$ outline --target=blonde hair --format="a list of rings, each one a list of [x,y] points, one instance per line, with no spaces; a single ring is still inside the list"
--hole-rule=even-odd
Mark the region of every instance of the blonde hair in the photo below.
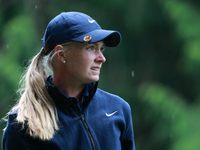
[[[16,118],[17,122],[21,123],[23,128],[24,128],[26,124],[28,127],[28,132],[32,137],[36,137],[42,140],[48,140],[52,139],[56,131],[59,130],[58,121],[57,111],[53,100],[49,94],[46,87],[45,81],[47,78],[48,74],[45,67],[44,62],[45,58],[44,51],[43,47],[42,50],[32,59],[30,64],[25,72],[25,73],[20,82],[21,83],[21,87],[18,91],[20,94],[20,98],[18,104],[12,108],[11,112],[17,110],[18,110],[18,114]],[[47,62],[51,70],[54,68],[55,64],[54,58],[55,54],[54,50],[52,50],[52,51],[47,57]],[[66,43],[62,46],[65,46],[70,45]]]

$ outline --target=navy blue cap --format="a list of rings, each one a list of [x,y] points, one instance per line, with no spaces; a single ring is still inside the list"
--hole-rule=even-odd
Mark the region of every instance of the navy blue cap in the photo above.
[[[50,51],[54,49],[56,45],[64,43],[70,41],[82,42],[82,43],[86,42],[87,43],[95,43],[103,40],[105,44],[105,46],[111,47],[115,47],[119,44],[121,40],[121,36],[119,32],[117,31],[107,30],[103,30],[97,22],[89,16],[83,13],[77,12],[63,12],[57,16],[50,21],[45,31],[43,38],[43,42],[42,43],[45,50],[45,54],[48,54]]]

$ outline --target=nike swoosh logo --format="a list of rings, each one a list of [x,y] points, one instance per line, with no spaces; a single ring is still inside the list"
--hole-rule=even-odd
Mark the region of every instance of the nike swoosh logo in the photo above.
[[[89,24],[90,23],[94,23],[96,21],[94,20],[90,20],[88,19]]]
[[[113,113],[109,114],[106,113],[106,116],[110,117],[111,116],[118,112],[118,110],[114,111]]]

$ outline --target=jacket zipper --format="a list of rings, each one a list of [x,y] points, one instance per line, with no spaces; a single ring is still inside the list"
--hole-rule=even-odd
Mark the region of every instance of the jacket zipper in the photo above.
[[[85,128],[87,133],[88,133],[92,146],[92,148],[93,150],[97,150],[96,147],[93,136],[85,119],[84,114],[85,113],[81,113],[80,110],[75,107],[75,111],[77,115],[78,113],[78,117],[73,118],[76,120],[80,119],[82,122]]]
[[[95,150],[96,150],[96,147],[93,136],[85,119],[84,114],[85,110],[87,109],[84,109],[84,111],[82,113],[75,105],[74,106],[72,102],[69,102],[73,105],[71,105],[73,108],[75,112],[75,113],[79,116],[74,118],[76,120],[80,119],[82,122],[86,130],[86,131],[88,134],[92,145],[92,149]],[[87,106],[85,108],[87,108],[88,104]]]
[[[92,146],[93,150],[96,150],[96,148],[95,144],[94,139],[88,125],[83,114],[81,114],[80,118],[82,122],[85,127],[90,139]]]
[[[81,113],[79,109],[77,110],[76,108],[76,112],[80,115],[77,116],[80,116],[74,119],[81,119],[82,122],[89,136],[92,146],[93,150],[97,150],[96,147],[93,136],[86,121],[84,116],[86,109],[89,105],[89,102],[85,107],[82,113]],[[94,95],[90,98],[91,101]]]
[[[85,128],[87,133],[88,133],[92,146],[93,150],[97,150],[96,147],[94,140],[94,139],[87,123],[84,116],[84,113],[89,104],[87,104],[87,105],[84,109],[82,113],[71,101],[67,100],[68,104],[70,105],[69,110],[70,108],[73,112],[74,109],[75,113],[79,116],[74,118],[76,120],[81,119],[82,122]],[[67,98],[63,95],[61,96],[65,99]],[[90,98],[90,101],[92,98],[94,97]],[[54,88],[53,90],[55,90]]]
[[[76,120],[80,119],[82,122],[85,128],[87,133],[88,133],[92,146],[92,148],[93,150],[97,150],[96,147],[93,136],[85,119],[84,114],[85,113],[81,113],[78,109],[75,108],[75,111],[77,115],[78,113],[78,117],[73,118]]]

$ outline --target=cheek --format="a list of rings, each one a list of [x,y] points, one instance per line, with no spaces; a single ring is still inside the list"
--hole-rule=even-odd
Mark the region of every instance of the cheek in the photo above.
[[[92,66],[92,64],[94,60],[93,56],[89,53],[89,54],[85,52],[85,53],[82,52],[81,54],[80,51],[76,52],[75,50],[74,53],[69,54],[67,57],[68,68],[71,69],[78,71],[88,71]]]
[[[78,65],[79,65],[83,67],[85,66],[85,67],[89,66],[92,62],[91,56],[90,58],[89,55],[85,54],[81,54],[83,55],[77,55],[77,56],[74,60],[77,66]]]
[[[80,71],[88,71],[86,70],[90,69],[91,65],[91,62],[87,59],[81,58],[77,58],[73,60],[70,60],[72,61],[68,63],[69,68],[73,70],[75,70],[79,72]]]

